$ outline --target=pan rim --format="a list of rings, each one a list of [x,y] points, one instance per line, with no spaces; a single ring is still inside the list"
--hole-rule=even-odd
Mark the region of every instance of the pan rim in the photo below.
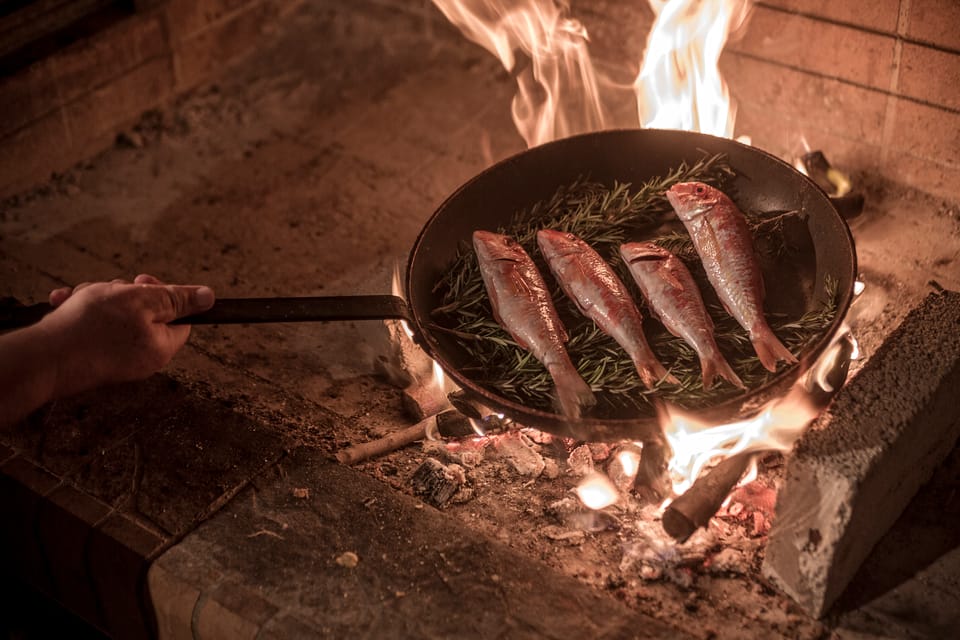
[[[546,154],[557,153],[557,149],[603,138],[668,135],[688,139],[690,149],[697,149],[697,141],[707,141],[724,146],[731,146],[751,156],[756,156],[785,169],[824,201],[843,237],[837,240],[847,248],[846,272],[838,275],[849,284],[838,291],[836,316],[818,340],[803,350],[800,363],[783,369],[764,384],[710,406],[683,410],[709,421],[724,415],[723,421],[745,419],[797,381],[802,375],[830,345],[842,326],[853,298],[853,285],[857,271],[857,256],[852,232],[827,195],[814,181],[783,160],[759,148],[731,139],[695,132],[667,129],[624,128],[590,132],[559,139],[518,152],[493,164],[463,183],[440,204],[421,229],[408,257],[405,286],[416,341],[456,384],[493,410],[507,415],[524,426],[536,427],[559,435],[590,436],[583,439],[631,439],[638,433],[646,439],[662,440],[662,429],[657,415],[632,418],[584,418],[572,420],[560,415],[527,406],[495,393],[464,376],[445,356],[420,312],[421,308],[412,297],[414,289],[414,268],[428,232],[449,207],[467,190],[510,166]]]

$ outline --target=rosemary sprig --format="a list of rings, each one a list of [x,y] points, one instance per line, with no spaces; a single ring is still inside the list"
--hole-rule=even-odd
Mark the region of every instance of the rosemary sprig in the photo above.
[[[584,178],[558,189],[552,197],[515,214],[508,225],[497,230],[516,239],[538,263],[542,273],[549,274],[536,249],[536,231],[546,228],[572,232],[588,242],[616,268],[625,282],[633,282],[617,253],[619,244],[642,233],[685,261],[704,292],[710,288],[692,242],[684,232],[655,231],[674,216],[664,192],[677,182],[700,181],[719,187],[734,174],[724,155],[707,156],[690,166],[684,164],[665,176],[652,179],[633,191],[630,184],[616,182],[612,187]],[[680,383],[646,390],[624,350],[575,309],[574,304],[556,288],[552,297],[570,336],[567,349],[582,376],[598,393],[600,415],[652,412],[651,396],[655,394],[682,406],[694,408],[743,393],[725,381],[717,381],[709,391],[702,387],[699,359],[693,349],[652,320],[645,326],[650,345]],[[494,320],[473,250],[463,246],[455,262],[435,287],[443,292],[443,304],[434,311],[434,329],[452,333],[473,362],[462,371],[478,383],[528,406],[549,410],[554,383],[544,368],[530,353],[520,348]],[[763,368],[754,352],[747,334],[723,309],[710,308],[719,347],[748,388],[758,387],[774,376]],[[836,312],[836,284],[827,283],[828,300],[799,318],[769,317],[771,327],[794,354],[821,334],[831,322]],[[787,213],[765,214],[747,213],[753,233],[778,255],[783,246],[782,223]]]

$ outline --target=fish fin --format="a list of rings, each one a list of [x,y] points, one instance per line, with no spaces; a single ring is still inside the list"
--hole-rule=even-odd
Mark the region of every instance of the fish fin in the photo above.
[[[567,363],[555,363],[547,366],[548,370],[555,383],[556,401],[557,407],[564,416],[571,419],[580,419],[583,410],[597,404],[596,396],[568,359]]]
[[[707,357],[701,356],[700,360],[703,378],[703,389],[711,389],[714,380],[718,375],[740,389],[746,389],[745,385],[737,375],[724,357],[718,352],[716,352]]]
[[[776,364],[780,359],[790,363],[798,362],[797,358],[784,346],[765,322],[757,322],[750,332],[751,341],[761,362],[766,369],[772,372],[776,370]]]
[[[668,268],[666,261],[663,261],[658,270],[658,273],[663,280],[676,290],[683,291],[685,288],[682,282],[676,275],[672,269]]]

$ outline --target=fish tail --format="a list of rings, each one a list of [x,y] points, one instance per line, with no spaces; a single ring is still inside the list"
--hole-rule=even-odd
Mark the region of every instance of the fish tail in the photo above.
[[[597,401],[592,390],[579,374],[568,357],[565,362],[550,363],[547,368],[554,381],[556,390],[556,399],[559,409],[563,415],[571,419],[580,419],[583,409],[594,406]]]
[[[797,363],[797,359],[780,341],[765,322],[757,322],[750,333],[752,343],[761,362],[766,369],[772,372],[776,370],[776,364],[780,359],[790,363]]]
[[[711,389],[714,380],[718,375],[740,389],[745,389],[746,387],[723,356],[718,352],[714,352],[700,357],[700,361],[703,377],[703,389]]]
[[[662,380],[672,384],[679,384],[679,380],[669,372],[650,350],[644,350],[632,356],[632,360],[637,371],[644,385],[649,389],[653,389],[658,382]]]

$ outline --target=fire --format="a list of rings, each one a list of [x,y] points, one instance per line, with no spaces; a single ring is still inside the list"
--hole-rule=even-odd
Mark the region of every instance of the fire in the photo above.
[[[567,15],[567,7],[550,0],[434,0],[434,4],[471,40],[484,47],[498,58],[507,71],[516,75],[518,89],[512,104],[513,121],[528,147],[571,135],[605,128],[608,118],[599,96],[597,78],[587,47],[587,31],[581,23]],[[530,62],[526,66],[517,57],[517,51]]]
[[[576,133],[603,129],[608,121],[607,110],[601,100],[597,75],[587,49],[588,36],[583,24],[569,16],[569,4],[556,0],[434,0],[434,4],[471,40],[489,50],[517,80],[518,88],[511,107],[515,125],[529,147]],[[752,0],[648,0],[655,16],[644,55],[631,89],[636,96],[638,121],[641,126],[695,131],[730,138],[734,133],[735,108],[718,66],[721,53],[730,36],[744,25],[752,7]],[[847,331],[787,395],[766,405],[753,419],[722,425],[707,424],[673,408],[662,417],[667,439],[674,453],[670,466],[676,493],[684,492],[711,460],[741,452],[788,449],[823,408],[834,387],[831,374],[841,368],[844,374],[855,344]],[[599,510],[618,501],[618,491],[606,476],[592,473],[579,484],[576,492],[586,506]],[[618,460],[624,470],[635,474],[639,460],[630,457]]]
[[[529,147],[573,134],[604,129],[610,119],[609,110],[602,100],[598,77],[588,51],[588,33],[582,23],[569,16],[567,3],[550,0],[433,0],[435,4],[464,35],[497,57],[505,69],[516,76],[518,88],[512,103],[512,116],[519,132]],[[729,137],[733,136],[735,111],[718,67],[719,57],[731,33],[744,24],[752,4],[751,0],[648,0],[656,17],[640,68],[632,87],[638,106],[638,123],[645,127],[682,129]]]
[[[575,490],[582,503],[590,509],[599,510],[616,503],[619,498],[619,492],[607,476],[598,472],[593,472],[584,477]]]
[[[790,450],[796,440],[824,408],[846,375],[846,369],[856,350],[856,342],[845,326],[830,346],[799,382],[793,385],[786,395],[768,402],[756,416],[746,420],[717,425],[703,422],[675,408],[668,408],[663,419],[665,435],[674,452],[669,468],[675,494],[683,494],[693,483],[707,464],[717,458],[723,458],[742,452],[777,451],[785,452]]]
[[[639,469],[640,456],[635,451],[624,450],[619,453],[617,457],[624,474],[629,477],[635,477]]]
[[[649,0],[656,18],[649,36],[642,65],[634,83],[640,121],[644,127],[680,129],[732,138],[734,129],[735,110],[718,66],[721,53],[730,35],[744,24],[751,8],[750,0]]]

